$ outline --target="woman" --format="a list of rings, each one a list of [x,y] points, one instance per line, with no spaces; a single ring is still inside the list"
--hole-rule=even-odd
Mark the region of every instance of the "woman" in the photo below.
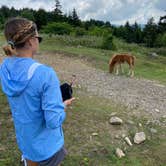
[[[34,54],[38,51],[38,46],[42,39],[39,35],[36,26],[33,22],[23,18],[12,18],[6,22],[4,33],[8,44],[2,48],[8,57],[2,62],[0,69],[1,86],[8,99],[13,118],[18,146],[27,162],[28,166],[36,165],[41,166],[58,166],[66,154],[64,147],[64,137],[62,129],[62,124],[64,121],[66,115],[65,111],[65,107],[71,104],[74,98],[62,102],[62,98],[61,94],[59,81],[55,72],[51,67],[39,63],[33,59]]]

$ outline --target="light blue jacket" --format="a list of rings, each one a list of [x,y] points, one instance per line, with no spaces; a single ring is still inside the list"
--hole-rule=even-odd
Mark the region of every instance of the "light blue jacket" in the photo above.
[[[61,148],[64,144],[64,138],[62,128],[62,124],[64,120],[66,115],[64,109],[64,105],[62,99],[60,88],[60,84],[56,74],[52,68],[42,64],[37,63],[36,61],[31,58],[8,57],[4,60],[0,67],[0,76],[1,84],[3,92],[7,95],[8,100],[11,110],[15,128],[16,133],[16,137],[18,145],[24,157],[33,161],[41,161],[49,158]]]

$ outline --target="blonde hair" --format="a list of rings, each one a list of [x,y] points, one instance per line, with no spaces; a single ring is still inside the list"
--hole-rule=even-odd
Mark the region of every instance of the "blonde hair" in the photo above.
[[[7,41],[7,45],[3,46],[3,49],[6,55],[9,56],[16,55],[17,53],[16,49],[24,47],[24,46],[26,42],[30,37],[35,36],[36,32],[37,29],[36,24],[29,20],[24,18],[20,18],[16,17],[17,18],[12,18],[8,20],[5,24],[4,34]]]

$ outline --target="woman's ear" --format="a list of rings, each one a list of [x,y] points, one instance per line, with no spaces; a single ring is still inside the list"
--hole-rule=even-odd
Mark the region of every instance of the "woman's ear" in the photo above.
[[[27,43],[31,48],[33,45],[33,40],[35,39],[31,38],[27,41]]]

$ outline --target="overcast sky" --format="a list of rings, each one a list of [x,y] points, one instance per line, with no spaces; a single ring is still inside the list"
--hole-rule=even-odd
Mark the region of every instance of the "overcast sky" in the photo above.
[[[158,22],[160,16],[166,15],[166,0],[60,0],[60,2],[62,6],[62,10],[63,12],[68,14],[73,8],[76,8],[77,13],[81,19],[82,20],[89,20],[90,18],[98,20],[109,21],[113,24],[123,24],[127,21],[131,22],[129,23],[133,23],[136,21],[140,24],[145,24],[149,18],[154,17],[155,21]],[[1,0],[0,2],[0,6],[5,5],[9,7],[13,6],[18,9],[25,7],[29,7],[35,9],[43,8],[48,11],[53,10],[55,4],[55,0]]]

